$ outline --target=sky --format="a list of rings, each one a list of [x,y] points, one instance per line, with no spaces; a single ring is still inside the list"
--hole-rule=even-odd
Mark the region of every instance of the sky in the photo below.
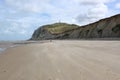
[[[103,18],[104,18],[118,14],[120,14],[120,0],[0,0],[0,40],[26,40],[30,38],[35,30],[39,27],[43,25],[55,23],[61,21],[59,22],[64,22],[72,24],[85,25],[99,20]]]

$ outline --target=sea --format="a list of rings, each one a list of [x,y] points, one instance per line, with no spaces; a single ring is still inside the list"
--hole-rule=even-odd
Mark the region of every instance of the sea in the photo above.
[[[7,49],[5,48],[0,48],[0,54]]]
[[[0,54],[2,54],[2,52],[11,47],[15,45],[11,42],[5,41],[0,41]]]

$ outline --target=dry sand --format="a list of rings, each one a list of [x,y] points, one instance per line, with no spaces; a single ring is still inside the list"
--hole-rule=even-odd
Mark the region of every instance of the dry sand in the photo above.
[[[0,56],[0,80],[120,80],[120,41],[54,41],[50,42],[33,44],[28,44],[12,48],[8,49],[2,54]]]

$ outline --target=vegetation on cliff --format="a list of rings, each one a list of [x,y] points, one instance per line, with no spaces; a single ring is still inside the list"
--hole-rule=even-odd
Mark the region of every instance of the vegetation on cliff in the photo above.
[[[78,26],[74,24],[60,23],[56,23],[52,24],[43,26],[45,30],[46,30],[52,34],[60,34],[73,29],[78,28]]]

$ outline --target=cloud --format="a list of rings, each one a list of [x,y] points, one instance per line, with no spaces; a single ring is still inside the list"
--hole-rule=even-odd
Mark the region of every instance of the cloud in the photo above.
[[[18,10],[20,10],[28,12],[38,13],[42,14],[43,12],[48,14],[52,17],[51,21],[58,21],[60,20],[66,22],[74,23],[76,21],[74,20],[81,21],[79,18],[78,20],[79,16],[80,18],[84,18],[83,20],[85,20],[84,23],[88,23],[93,20],[97,20],[101,18],[105,17],[108,11],[108,8],[106,4],[104,4],[112,1],[114,0],[94,0],[96,1],[90,0],[33,0],[35,1],[31,0],[6,0],[6,4],[10,5],[10,6],[14,7]],[[82,24],[81,22],[78,23]],[[77,17],[77,20],[76,18]],[[87,19],[87,22],[86,21]]]
[[[17,10],[20,10],[27,13],[34,13],[36,16],[36,13],[42,14],[45,13],[49,15],[50,17],[51,15],[51,22],[55,22],[60,20],[66,22],[72,23],[76,21],[74,20],[73,20],[79,13],[81,9],[80,10],[80,6],[79,3],[73,0],[33,0],[35,1],[31,0],[26,0],[28,1],[24,0],[16,0],[18,1],[14,0],[6,0],[6,4],[10,6],[11,7],[12,7]],[[36,17],[39,18],[41,17]],[[41,20],[43,20],[42,18]],[[73,6],[75,7],[72,7]]]
[[[11,26],[6,28],[3,32],[3,33],[8,34],[16,34],[27,35],[27,33],[25,29],[27,29],[27,28],[22,26],[21,28],[18,23],[14,22],[15,23],[11,23]]]
[[[120,3],[118,3],[114,6],[118,9],[120,9]]]
[[[6,0],[6,4],[15,8],[19,10],[21,10],[33,12],[42,12],[47,11],[48,8],[51,9],[55,8],[50,4],[48,3],[52,0]]]
[[[116,0],[93,0],[95,1],[91,0],[77,0],[79,1],[81,5],[95,5],[102,4],[114,1]]]
[[[108,6],[107,7],[106,3],[109,3],[115,0],[94,0],[96,1],[90,0],[80,0],[79,2],[82,7],[83,5],[83,9],[86,9],[82,11],[85,11],[81,13],[77,16],[76,20],[82,24],[83,25],[97,21],[100,19],[104,18],[110,15],[107,14],[111,14],[109,12],[110,10]]]

